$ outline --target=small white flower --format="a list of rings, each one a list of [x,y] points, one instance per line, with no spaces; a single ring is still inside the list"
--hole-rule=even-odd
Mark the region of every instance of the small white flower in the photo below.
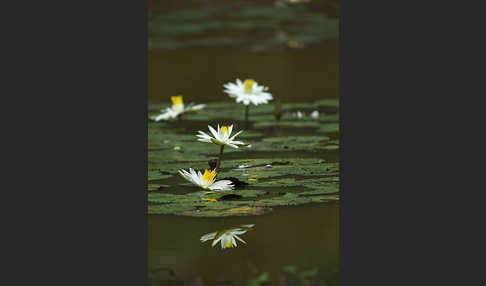
[[[228,94],[231,98],[235,98],[237,103],[241,102],[246,105],[248,105],[251,103],[255,105],[263,104],[267,104],[269,100],[272,100],[273,98],[271,94],[267,92],[268,88],[257,84],[258,83],[251,79],[246,79],[243,83],[240,79],[236,79],[236,84],[231,82],[223,85],[225,88],[224,92]]]
[[[297,112],[292,114],[293,116],[299,118],[297,119],[301,119],[303,117],[303,113],[301,111],[297,111]]]
[[[227,145],[233,148],[240,148],[236,145],[248,145],[241,141],[234,141],[235,137],[240,134],[244,130],[241,130],[232,136],[231,136],[233,125],[227,126],[221,126],[221,129],[218,123],[217,131],[212,127],[209,124],[208,127],[214,137],[211,136],[202,131],[198,131],[199,134],[195,135],[199,138],[198,141],[208,143],[213,143],[219,145]]]
[[[228,248],[232,248],[237,247],[236,239],[246,244],[246,242],[238,236],[245,233],[251,229],[255,225],[251,224],[248,225],[243,225],[239,227],[232,228],[221,231],[209,233],[204,235],[200,238],[201,242],[205,242],[209,240],[213,240],[212,247],[214,247],[219,241],[222,249]]]
[[[196,171],[190,167],[189,172],[183,169],[179,170],[179,174],[185,179],[194,184],[204,189],[208,189],[214,191],[224,191],[233,189],[234,186],[230,180],[223,180],[215,181],[217,173],[214,171],[205,170],[204,175],[200,171]]]
[[[180,96],[173,96],[171,97],[172,103],[172,107],[165,108],[167,109],[165,110],[161,109],[161,114],[153,116],[149,118],[155,121],[166,120],[176,118],[180,115],[184,113],[197,111],[202,109],[206,106],[204,104],[194,105],[194,103],[190,103],[189,105],[185,106],[183,102],[183,97],[179,95]]]
[[[319,112],[316,110],[314,111],[310,114],[313,119],[318,119],[319,117]]]

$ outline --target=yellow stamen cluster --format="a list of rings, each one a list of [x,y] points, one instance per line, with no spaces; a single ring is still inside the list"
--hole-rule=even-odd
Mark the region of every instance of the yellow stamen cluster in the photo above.
[[[229,130],[228,126],[221,126],[221,131],[225,133],[228,133],[229,131]]]
[[[183,102],[183,97],[179,95],[180,96],[172,96],[171,98],[173,106],[174,105],[181,105],[185,104]]]
[[[226,248],[233,248],[234,246],[232,242],[231,241],[227,241],[226,246]]]
[[[253,85],[254,81],[255,80],[250,79],[246,79],[244,82],[245,90],[247,92],[251,92],[252,90]]]
[[[205,170],[205,171],[203,175],[203,179],[206,181],[213,181],[217,174],[215,171],[210,171],[206,169]]]

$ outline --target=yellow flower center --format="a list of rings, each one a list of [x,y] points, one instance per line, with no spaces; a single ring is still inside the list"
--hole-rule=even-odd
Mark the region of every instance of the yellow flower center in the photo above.
[[[179,96],[173,96],[171,97],[172,103],[172,109],[178,112],[183,112],[184,108],[183,98],[180,94]]]
[[[185,104],[183,102],[183,96],[179,95],[180,96],[172,96],[171,98],[173,106],[174,105],[181,105]]]
[[[205,171],[203,175],[203,179],[206,181],[213,181],[217,173],[214,171],[210,171],[206,169],[205,170]]]
[[[221,126],[221,131],[225,133],[228,133],[229,131],[229,130],[228,126]]]
[[[234,246],[231,241],[227,241],[226,246],[226,248],[233,248]]]
[[[245,92],[250,93],[252,91],[253,83],[254,85],[254,80],[250,79],[248,79],[244,81],[245,91]]]

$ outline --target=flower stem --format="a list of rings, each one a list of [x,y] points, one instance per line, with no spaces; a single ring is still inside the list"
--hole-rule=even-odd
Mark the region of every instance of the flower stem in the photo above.
[[[215,170],[215,172],[218,172],[220,165],[221,161],[224,148],[224,145],[221,145],[220,151],[217,163]]]
[[[249,109],[249,105],[246,105],[245,108],[245,129],[249,128],[248,127],[248,121]]]

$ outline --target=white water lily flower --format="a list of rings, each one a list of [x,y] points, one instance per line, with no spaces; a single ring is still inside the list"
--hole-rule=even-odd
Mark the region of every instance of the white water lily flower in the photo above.
[[[190,105],[185,106],[183,102],[183,98],[180,94],[179,96],[172,96],[171,99],[172,103],[172,107],[165,108],[167,109],[165,110],[161,109],[161,114],[153,116],[149,118],[155,121],[166,120],[176,118],[180,115],[184,113],[197,111],[202,109],[206,106],[204,104],[200,104],[196,105],[193,103],[188,104]]]
[[[226,87],[225,88],[224,92],[228,94],[231,98],[235,98],[237,103],[243,102],[243,104],[248,105],[251,103],[255,105],[263,104],[267,104],[269,100],[272,100],[273,98],[271,94],[267,92],[268,88],[257,84],[258,83],[251,79],[246,79],[243,83],[240,79],[236,79],[236,83],[228,83],[222,86]]]
[[[214,171],[210,171],[206,169],[203,175],[200,171],[196,171],[190,167],[189,172],[183,169],[179,170],[179,174],[185,179],[194,184],[204,189],[208,189],[214,191],[220,191],[233,190],[234,186],[231,180],[223,180],[215,181],[217,173]]]
[[[310,114],[313,119],[315,119],[319,118],[319,112],[316,110],[314,111]]]
[[[234,141],[235,137],[240,134],[244,130],[241,130],[232,136],[231,135],[233,129],[233,125],[227,126],[221,126],[221,129],[218,123],[217,131],[212,127],[209,124],[208,127],[214,137],[211,136],[202,131],[198,131],[199,134],[195,135],[199,138],[198,141],[208,143],[213,143],[219,145],[227,145],[233,148],[239,148],[238,145],[244,145],[246,146],[249,145],[241,141]]]
[[[221,231],[209,233],[204,235],[200,238],[201,242],[205,242],[209,240],[213,240],[212,247],[214,247],[219,241],[222,249],[228,248],[232,248],[237,247],[236,239],[246,244],[246,242],[238,236],[245,233],[251,229],[255,225],[251,224],[248,225],[243,225],[239,227],[232,228]]]

